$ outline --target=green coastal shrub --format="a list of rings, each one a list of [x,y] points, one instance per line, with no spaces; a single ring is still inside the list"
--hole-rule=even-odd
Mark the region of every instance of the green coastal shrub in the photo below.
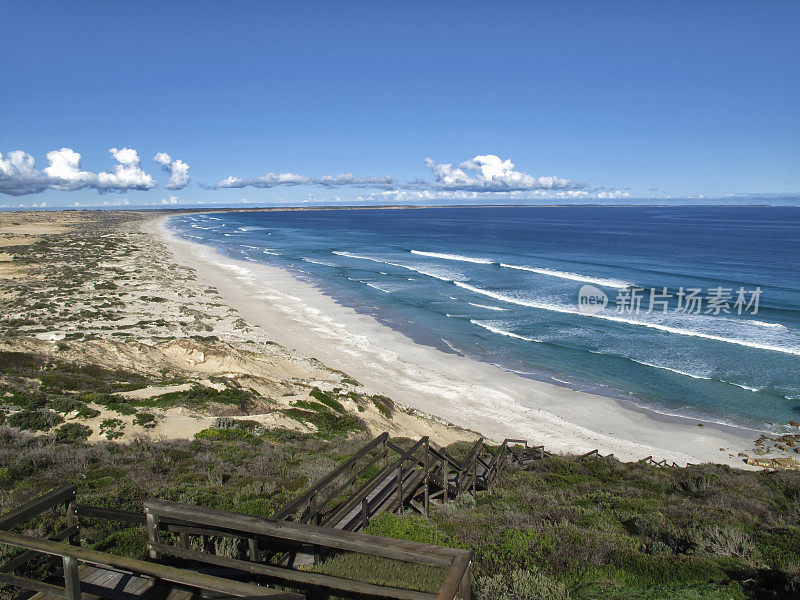
[[[359,418],[349,414],[336,414],[328,410],[318,412],[293,408],[282,410],[283,413],[301,423],[309,423],[315,426],[317,430],[315,434],[324,439],[331,439],[335,437],[347,435],[352,432],[362,431],[366,431],[365,425]]]
[[[131,527],[118,530],[112,533],[101,541],[91,545],[92,549],[120,556],[145,560],[147,552],[147,536],[144,527]]]
[[[388,419],[391,419],[394,413],[395,408],[394,403],[390,398],[382,395],[372,395],[370,398],[372,402],[382,415]]]
[[[34,431],[46,431],[59,424],[64,422],[64,418],[52,411],[40,409],[34,410],[25,409],[10,415],[7,419],[7,424],[12,427],[15,427],[22,430]]]
[[[124,422],[120,419],[116,418],[107,418],[100,422],[100,434],[105,436],[108,440],[117,439],[123,435],[122,431],[125,426]]]
[[[79,408],[82,404],[79,400],[66,396],[57,396],[50,401],[49,407],[59,413],[66,414]]]
[[[476,584],[476,600],[568,600],[570,597],[565,586],[558,581],[536,570],[528,570],[516,569],[509,573],[500,572],[493,575],[478,578]]]
[[[55,435],[56,442],[61,443],[78,443],[86,441],[91,435],[93,431],[90,427],[79,423],[71,422],[63,425],[56,430]]]
[[[315,387],[308,395],[323,404],[337,412],[342,414],[346,413],[346,410],[340,402],[333,398],[330,394],[326,393]]]
[[[101,413],[100,411],[90,407],[85,404],[83,404],[78,407],[76,416],[73,418],[77,419],[81,419],[85,420],[92,419],[100,415]]]
[[[242,429],[234,428],[229,429],[207,428],[196,433],[194,437],[198,439],[236,441],[250,440],[255,439],[254,435]]]
[[[210,402],[237,406],[242,410],[246,410],[255,395],[249,391],[233,388],[226,388],[220,391],[213,388],[197,384],[189,390],[165,393],[152,398],[133,401],[138,406],[165,408],[176,406],[184,406],[190,408],[199,408]]]
[[[126,416],[132,415],[137,412],[136,408],[130,404],[123,402],[113,402],[106,405],[106,407],[110,410]]]
[[[134,416],[133,423],[140,426],[146,428],[152,428],[156,426],[156,419],[154,415],[148,412],[139,412]]]

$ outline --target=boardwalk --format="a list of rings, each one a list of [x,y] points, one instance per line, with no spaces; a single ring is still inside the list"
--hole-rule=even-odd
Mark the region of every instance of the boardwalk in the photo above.
[[[21,549],[20,553],[0,567],[0,583],[32,591],[36,600],[100,600],[183,600],[240,597],[263,600],[296,600],[327,597],[390,598],[398,600],[470,600],[470,551],[365,535],[362,531],[376,515],[411,509],[427,515],[431,505],[443,505],[461,495],[491,488],[509,463],[524,467],[548,455],[541,446],[531,447],[523,440],[505,440],[500,446],[490,447],[478,439],[460,460],[433,446],[426,436],[407,447],[397,446],[385,433],[378,436],[267,519],[164,500],[149,500],[144,503],[144,513],[132,513],[79,504],[74,486],[64,486],[0,516],[0,543]],[[316,573],[313,565],[337,554],[354,553],[441,569],[443,579],[438,591],[421,591]],[[97,551],[80,545],[82,521],[99,519],[124,522],[126,527],[137,526],[146,530],[149,561],[139,560]],[[27,521],[62,506],[67,527],[44,539],[13,532]],[[41,581],[18,574],[31,559],[48,554],[56,567],[50,576]],[[233,555],[217,555],[209,541],[231,538],[230,548],[244,548]],[[578,460],[609,459],[593,451]]]

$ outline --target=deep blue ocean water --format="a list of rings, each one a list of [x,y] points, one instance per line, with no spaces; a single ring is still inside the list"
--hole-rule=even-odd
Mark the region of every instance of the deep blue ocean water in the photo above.
[[[662,412],[780,431],[787,420],[800,420],[800,207],[583,207],[485,207],[394,210],[329,210],[188,215],[173,217],[170,224],[180,236],[216,247],[226,256],[277,265],[316,285],[339,302],[365,312],[422,343],[498,365],[528,377],[634,401]],[[579,307],[579,291],[585,284],[606,295],[609,304],[591,315]]]

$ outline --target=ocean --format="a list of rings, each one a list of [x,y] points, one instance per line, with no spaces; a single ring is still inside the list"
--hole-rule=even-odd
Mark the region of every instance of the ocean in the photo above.
[[[499,366],[522,376],[629,401],[655,411],[780,433],[789,420],[800,421],[800,207],[570,207],[474,207],[215,213],[172,216],[169,226],[181,237],[212,246],[228,257],[278,266],[311,283],[342,304],[368,314],[418,342]]]

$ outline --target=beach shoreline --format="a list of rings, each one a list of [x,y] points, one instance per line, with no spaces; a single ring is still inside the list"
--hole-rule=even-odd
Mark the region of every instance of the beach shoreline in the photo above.
[[[167,244],[177,262],[192,267],[202,282],[217,288],[223,299],[249,321],[263,329],[274,341],[358,379],[372,392],[389,396],[401,404],[478,432],[496,442],[508,437],[524,438],[555,452],[582,453],[597,448],[603,454],[611,453],[623,460],[637,460],[649,456],[678,464],[712,462],[747,468],[738,454],[749,450],[762,432],[685,417],[662,414],[623,400],[587,393],[519,376],[496,366],[415,343],[405,335],[352,308],[341,305],[313,285],[276,266],[225,258],[213,248],[177,237],[165,226],[170,216],[161,215],[144,223],[143,229]]]

